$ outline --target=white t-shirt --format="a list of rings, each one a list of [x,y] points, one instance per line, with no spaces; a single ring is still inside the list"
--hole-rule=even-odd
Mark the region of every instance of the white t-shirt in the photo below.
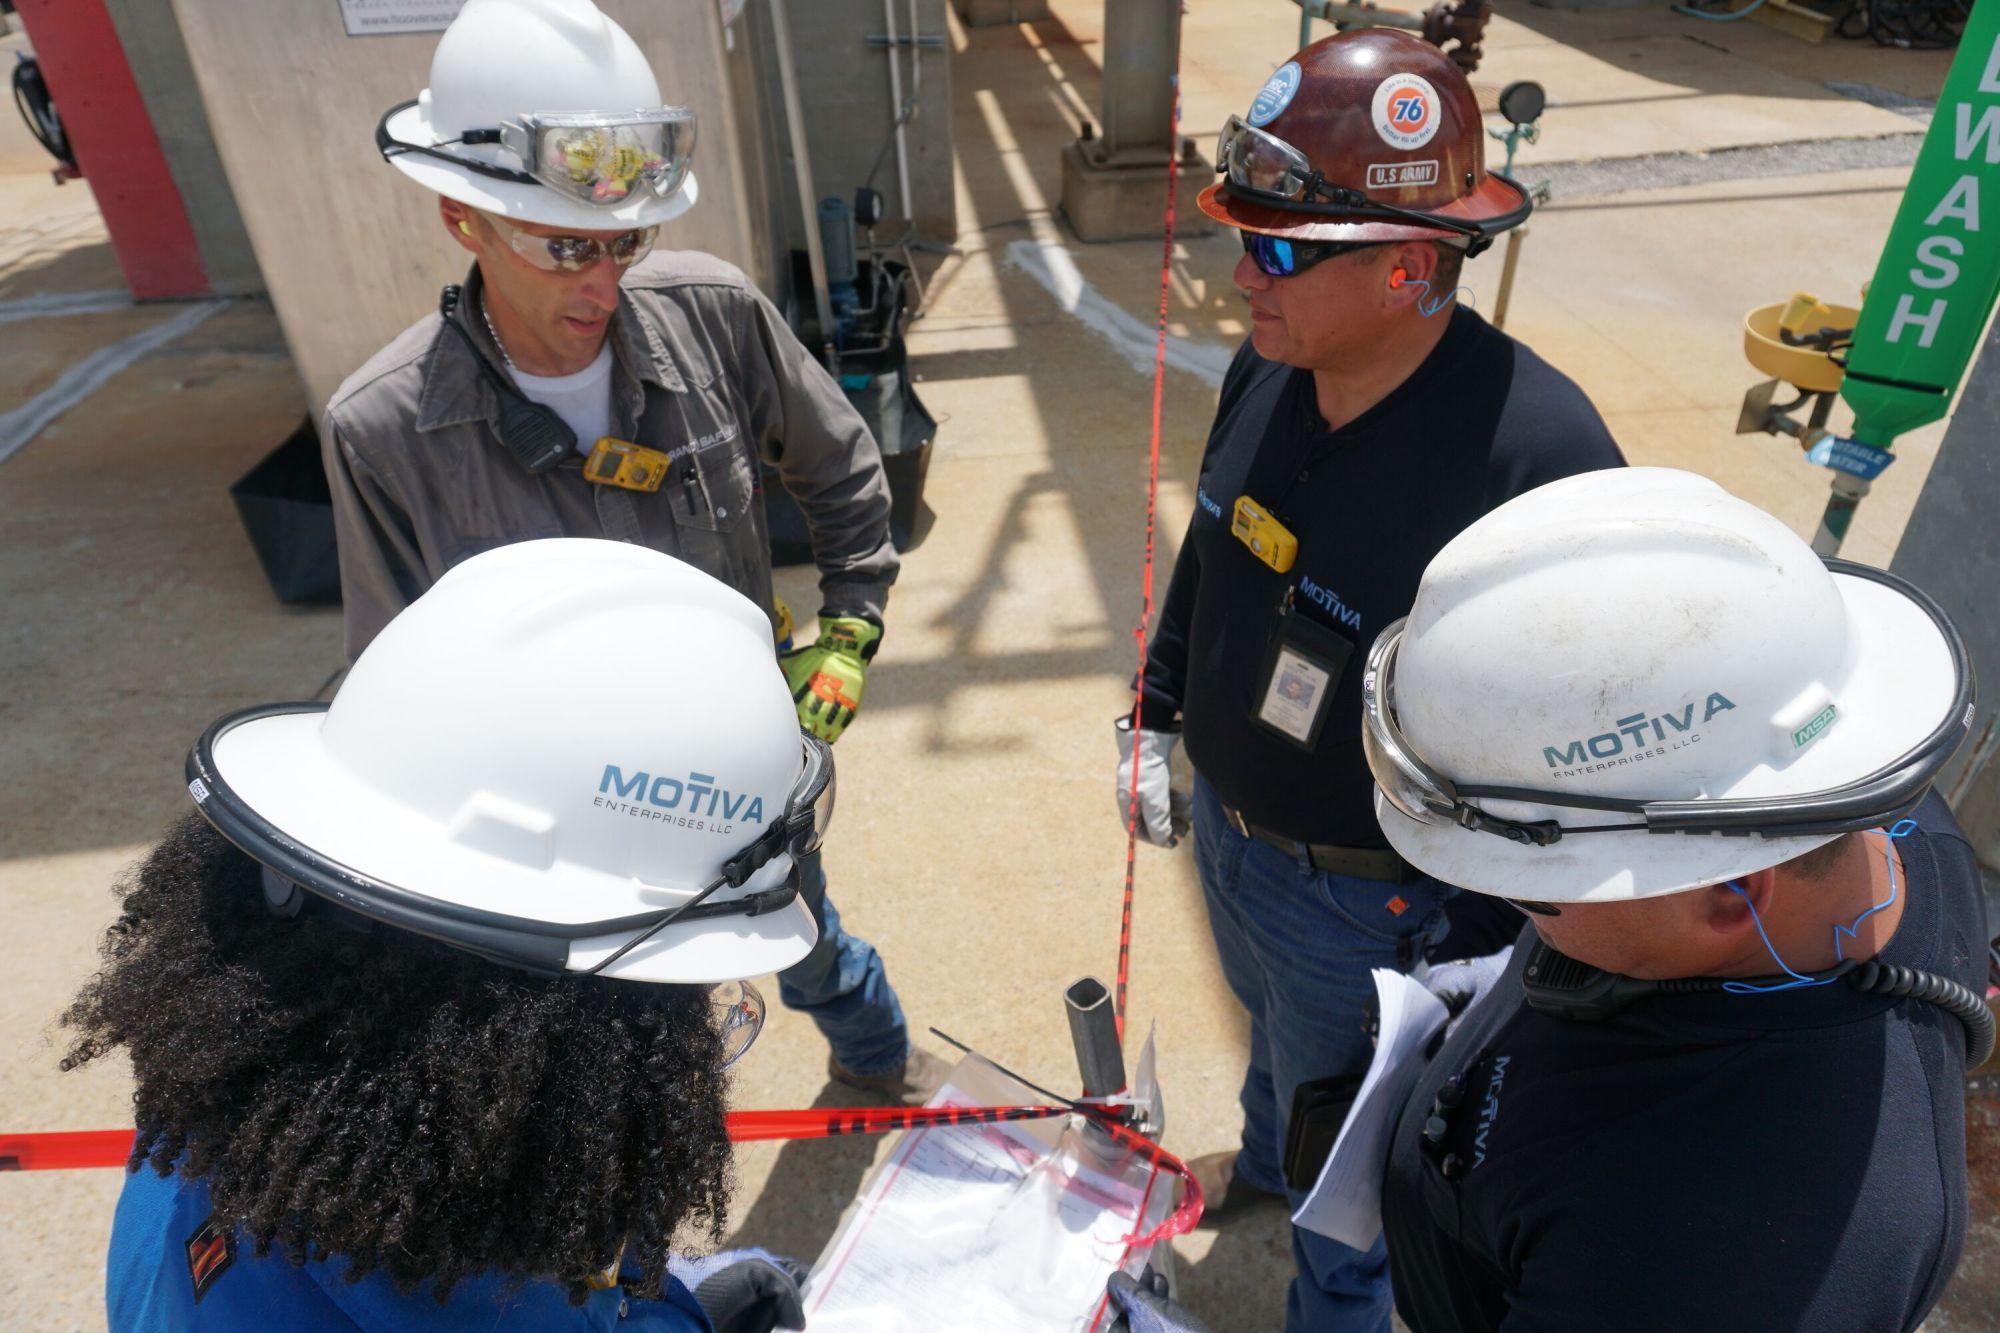
[[[555,411],[575,433],[579,452],[588,455],[599,439],[611,432],[611,375],[613,354],[608,338],[594,360],[582,370],[565,376],[544,377],[513,370],[513,378],[524,396]]]

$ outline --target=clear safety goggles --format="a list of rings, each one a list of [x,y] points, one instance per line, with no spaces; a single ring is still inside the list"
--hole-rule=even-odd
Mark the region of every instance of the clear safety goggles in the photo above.
[[[742,1058],[754,1043],[761,1031],[766,1015],[766,1003],[760,991],[748,981],[731,981],[708,986],[708,999],[714,1023],[723,1045],[722,1067],[727,1068]]]
[[[564,234],[546,236],[529,233],[505,219],[490,213],[482,213],[481,217],[500,235],[514,252],[531,265],[544,271],[578,272],[608,258],[619,267],[629,267],[646,257],[654,246],[658,226],[635,228],[602,241],[598,238]]]
[[[679,189],[689,170],[696,141],[696,115],[689,107],[665,107],[622,113],[531,113],[493,127],[468,130],[458,138],[429,146],[396,141],[387,131],[390,119],[415,104],[412,100],[390,109],[377,127],[377,146],[385,158],[412,152],[444,160],[489,178],[544,186],[589,206],[614,207],[645,193],[664,199]],[[495,144],[515,156],[520,170],[452,151],[453,147]]]
[[[1227,179],[1231,192],[1272,208],[1358,222],[1375,221],[1400,222],[1464,236],[1475,242],[1473,254],[1490,242],[1491,238],[1525,220],[1533,206],[1524,191],[1520,207],[1507,214],[1486,220],[1463,220],[1375,201],[1362,190],[1329,184],[1300,149],[1232,114],[1219,135],[1215,170]]]
[[[221,776],[213,755],[216,740],[232,727],[270,715],[303,711],[299,705],[272,705],[229,714],[210,726],[189,753],[185,771],[192,790],[204,791],[197,808],[222,835],[273,874],[360,917],[425,936],[504,965],[546,976],[565,976],[573,942],[637,931],[609,956],[575,975],[596,975],[669,926],[696,920],[760,915],[786,907],[801,895],[799,859],[820,848],[836,803],[832,748],[823,740],[801,730],[802,765],[784,812],[758,838],[726,861],[716,877],[679,905],[607,920],[565,923],[518,917],[437,899],[379,880],[296,843],[249,807]],[[724,887],[739,888],[780,853],[791,856],[794,865],[783,884],[716,903],[707,900]]]
[[[1362,680],[1364,754],[1379,790],[1399,812],[1417,821],[1491,833],[1520,843],[1547,847],[1567,836],[1601,832],[1643,832],[1791,837],[1827,835],[1879,827],[1913,810],[1967,733],[1972,720],[1974,687],[1968,651],[1955,626],[1930,597],[1888,572],[1826,556],[1828,570],[1885,584],[1924,609],[1944,637],[1952,659],[1955,679],[1953,703],[1930,734],[1909,751],[1868,776],[1836,788],[1798,795],[1732,799],[1658,800],[1596,796],[1499,785],[1455,783],[1425,760],[1399,728],[1395,703],[1395,660],[1407,617],[1385,627],[1370,649]],[[1638,817],[1609,823],[1571,824],[1555,820],[1522,820],[1498,816],[1476,803],[1483,799]]]

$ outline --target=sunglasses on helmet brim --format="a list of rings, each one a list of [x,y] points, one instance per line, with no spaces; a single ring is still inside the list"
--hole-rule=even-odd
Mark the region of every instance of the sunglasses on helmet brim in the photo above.
[[[232,727],[272,715],[326,710],[327,702],[268,705],[228,714],[210,726],[188,754],[185,772],[201,813],[228,841],[281,878],[360,917],[435,940],[496,963],[543,976],[597,975],[642,943],[672,925],[705,919],[758,916],[783,908],[800,897],[800,858],[818,850],[832,815],[835,793],[833,756],[829,744],[801,730],[802,765],[783,815],[755,840],[724,863],[720,874],[683,902],[671,907],[605,920],[572,923],[546,922],[444,901],[389,884],[297,844],[253,811],[220,776],[214,758],[214,743]],[[724,887],[740,887],[781,852],[794,860],[783,884],[716,903],[707,900]],[[575,941],[638,931],[605,959],[572,974],[568,957]]]
[[[1362,679],[1364,753],[1377,786],[1395,809],[1412,819],[1435,826],[1455,825],[1535,846],[1550,846],[1565,837],[1608,832],[1666,832],[1779,838],[1830,835],[1877,827],[1909,813],[1920,801],[1970,729],[1974,705],[1974,685],[1968,649],[1956,628],[1932,598],[1893,574],[1833,557],[1822,557],[1829,571],[1885,584],[1927,612],[1947,644],[1954,671],[1953,703],[1925,739],[1874,773],[1840,787],[1799,795],[1709,800],[1652,800],[1593,796],[1509,786],[1455,783],[1424,760],[1400,729],[1395,711],[1395,660],[1407,617],[1385,627],[1370,649]],[[1638,822],[1575,825],[1553,820],[1521,820],[1497,816],[1475,803],[1496,800],[1638,817]]]
[[[545,187],[572,200],[594,207],[618,207],[640,192],[663,199],[675,194],[687,176],[696,140],[696,115],[688,107],[663,107],[624,113],[530,113],[492,127],[467,130],[458,138],[430,146],[399,141],[388,132],[391,119],[418,104],[414,98],[390,108],[377,125],[376,146],[386,160],[409,152],[438,159],[491,179]],[[517,169],[451,150],[455,146],[490,145],[499,145],[524,165]]]
[[[1522,202],[1506,213],[1489,219],[1460,219],[1383,203],[1354,188],[1329,184],[1300,149],[1232,114],[1218,138],[1216,172],[1226,178],[1229,191],[1269,208],[1358,222],[1369,221],[1399,222],[1467,237],[1469,257],[1480,253],[1501,233],[1526,221],[1534,205],[1527,191],[1499,172],[1488,172],[1516,189]]]

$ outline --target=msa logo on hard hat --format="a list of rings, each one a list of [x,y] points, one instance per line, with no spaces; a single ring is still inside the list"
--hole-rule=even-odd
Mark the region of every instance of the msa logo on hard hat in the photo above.
[[[1431,140],[1439,128],[1439,97],[1434,87],[1425,79],[1415,74],[1397,74],[1383,81],[1376,89],[1372,105],[1373,122],[1379,136],[1394,148],[1408,150],[1419,148]]]
[[[725,831],[738,820],[762,824],[765,818],[761,797],[735,794],[717,785],[714,776],[691,772],[683,779],[666,776],[655,777],[644,771],[635,771],[629,778],[618,765],[605,764],[595,804],[642,816],[651,814],[646,808],[671,812],[690,820],[720,819],[717,831]]]
[[[1836,707],[1830,704],[1803,726],[1793,732],[1792,737],[1795,749],[1801,749],[1815,740],[1829,728],[1835,719]]]
[[[1557,776],[1573,776],[1620,764],[1641,762],[1700,741],[1700,733],[1694,731],[1696,703],[1690,701],[1682,710],[1655,715],[1639,714],[1617,719],[1613,729],[1584,739],[1573,740],[1563,747],[1543,746],[1543,753],[1548,767],[1559,770]],[[1711,692],[1702,706],[1701,724],[1707,722],[1723,711],[1733,710],[1737,706],[1720,692]]]

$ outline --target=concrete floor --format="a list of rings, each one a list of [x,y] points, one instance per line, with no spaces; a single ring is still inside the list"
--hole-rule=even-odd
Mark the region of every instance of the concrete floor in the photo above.
[[[1071,0],[1049,22],[952,32],[960,238],[930,276],[931,303],[910,344],[926,401],[942,422],[927,494],[936,526],[905,564],[863,718],[841,743],[843,806],[827,851],[832,886],[851,928],[881,947],[909,1012],[1052,1086],[1073,1081],[1059,991],[1074,976],[1113,970],[1124,835],[1110,796],[1110,720],[1127,705],[1143,535],[1151,330],[1159,292],[1160,244],[1077,245],[1054,216],[1060,146],[1097,103],[1098,7]],[[10,921],[0,963],[0,1127],[46,1129],[129,1124],[129,1082],[115,1066],[59,1076],[53,1014],[91,966],[113,879],[184,806],[180,758],[203,724],[231,706],[314,694],[340,663],[338,616],[274,604],[224,493],[306,410],[268,307],[241,301],[119,374],[0,465],[0,755],[0,884]],[[1632,460],[1698,469],[1810,532],[1828,479],[1788,442],[1732,435],[1740,395],[1756,378],[1739,353],[1742,310],[1801,288],[1848,301],[1869,276],[1907,169],[1841,168],[1840,143],[1900,140],[1922,129],[1922,117],[1827,90],[1831,81],[1921,101],[1936,94],[1948,57],[1835,43],[1813,48],[1752,24],[1697,24],[1655,7],[1575,15],[1511,4],[1489,33],[1481,93],[1533,76],[1552,94],[1543,136],[1517,168],[1610,158],[1625,172],[1611,195],[1555,199],[1524,241],[1509,327],[1591,393]],[[1232,1144],[1245,1027],[1217,972],[1187,852],[1140,848],[1131,1009],[1136,1029],[1158,1022],[1172,1149],[1190,1155]],[[102,1260],[116,1173],[17,1175],[0,1182],[0,1327],[100,1327]],[[1215,233],[1178,243],[1171,270],[1174,365],[1165,385],[1160,510],[1164,566],[1186,522],[1219,365],[1247,330],[1229,279],[1237,242]],[[33,147],[0,115],[0,302],[121,285],[86,187],[51,188]],[[811,1258],[884,1144],[840,1139],[742,1150],[735,1237]],[[1185,129],[1204,141],[1293,48],[1297,9],[1282,0],[1194,0],[1184,42]],[[1187,1302],[1222,1330],[1276,1328],[1291,1260],[1279,1214],[1182,1242]],[[38,394],[85,354],[175,315],[149,306],[0,325],[0,414]],[[811,1026],[776,1009],[735,1093],[741,1106],[840,1105]],[[1943,427],[1909,438],[1857,518],[1847,553],[1884,564],[1893,552]],[[1684,169],[1694,153],[1799,144],[1795,173],[1712,180]],[[1953,1295],[1932,1329],[1992,1327],[1985,1282]],[[1492,309],[1499,255],[1468,267],[1477,305]],[[813,607],[809,573],[781,573],[794,606]]]

